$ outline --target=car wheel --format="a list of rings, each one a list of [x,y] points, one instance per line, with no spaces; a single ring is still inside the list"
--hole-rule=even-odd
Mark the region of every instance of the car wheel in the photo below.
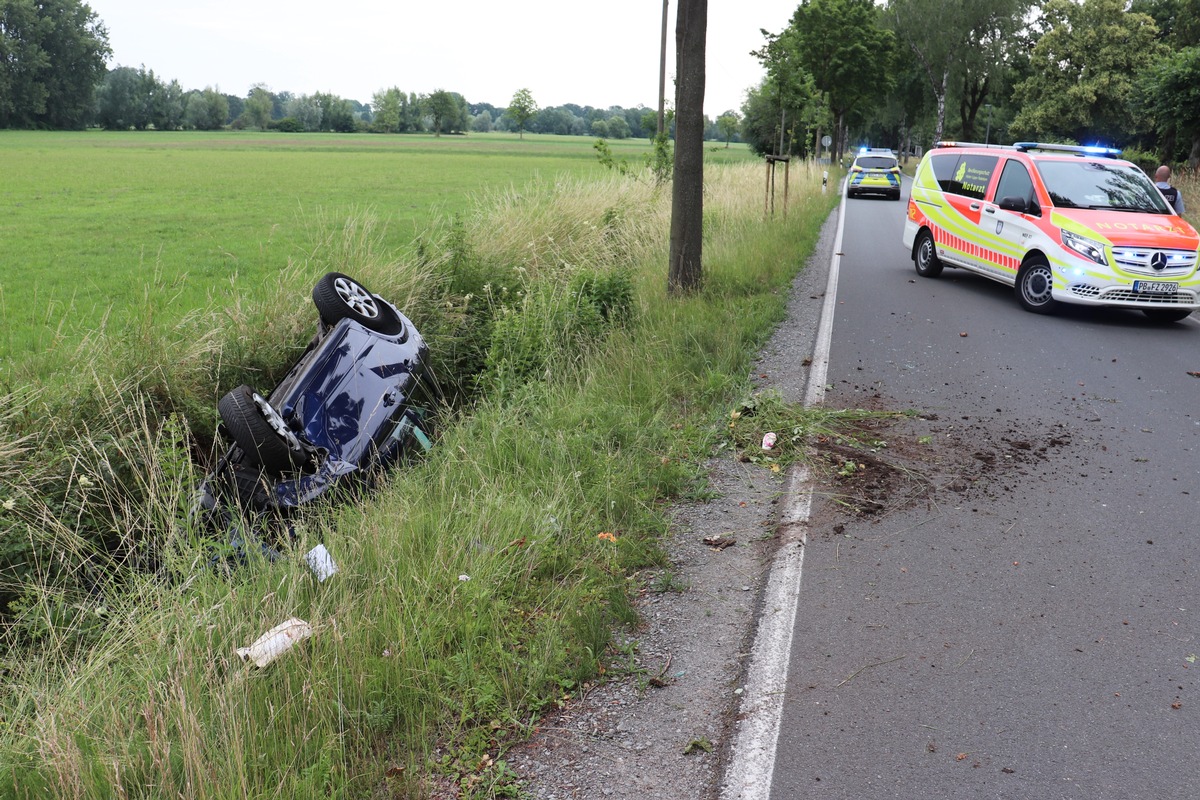
[[[323,276],[313,288],[313,301],[322,320],[328,325],[334,325],[342,319],[349,318],[374,331],[388,335],[395,335],[402,331],[403,323],[391,306],[377,298],[360,283],[342,273],[332,272]]]
[[[1052,296],[1052,284],[1053,276],[1051,268],[1044,259],[1034,258],[1025,263],[1018,272],[1015,289],[1019,302],[1026,311],[1043,314],[1049,313],[1057,307],[1058,303]]]
[[[246,453],[268,471],[279,473],[293,469],[302,464],[307,455],[302,444],[283,418],[263,397],[246,385],[241,385],[220,399],[218,403],[218,412],[230,438]]]
[[[923,277],[934,278],[940,275],[943,269],[943,265],[937,255],[934,241],[932,236],[928,230],[922,230],[918,236],[917,243],[914,253],[914,262],[917,273]]]
[[[1152,320],[1159,322],[1175,322],[1183,320],[1190,316],[1193,310],[1189,309],[1167,309],[1155,308],[1153,309],[1142,309],[1143,313]]]

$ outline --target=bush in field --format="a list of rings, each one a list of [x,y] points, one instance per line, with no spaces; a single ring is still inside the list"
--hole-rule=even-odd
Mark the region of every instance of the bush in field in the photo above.
[[[565,291],[562,287],[541,285],[522,292],[517,306],[503,304],[499,315],[493,322],[490,346],[487,353],[484,371],[478,382],[485,397],[508,398],[516,388],[529,381],[548,379],[555,363],[569,360],[600,336],[606,320],[598,307],[581,296]]]

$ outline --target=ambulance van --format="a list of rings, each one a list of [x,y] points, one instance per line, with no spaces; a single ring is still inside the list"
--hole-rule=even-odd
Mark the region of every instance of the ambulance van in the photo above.
[[[903,241],[921,277],[937,277],[945,267],[964,268],[1015,288],[1018,301],[1028,312],[1050,313],[1060,302],[1134,308],[1161,322],[1183,320],[1200,306],[1200,274],[1196,271],[1200,236],[1190,224],[1176,214],[1150,179],[1135,165],[1119,158],[1119,150],[1026,142],[1005,146],[942,142],[925,154],[917,168],[908,203]]]

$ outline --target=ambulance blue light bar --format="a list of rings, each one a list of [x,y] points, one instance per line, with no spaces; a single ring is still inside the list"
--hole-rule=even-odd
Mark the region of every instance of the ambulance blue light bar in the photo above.
[[[1110,148],[1099,146],[1082,146],[1029,142],[1018,142],[1013,145],[1018,151],[1025,152],[1032,150],[1073,153],[1080,155],[1092,155],[1115,158],[1121,156],[1121,150],[1116,148]]]
[[[952,148],[957,147],[964,148],[968,147],[975,148],[1004,149],[1013,149],[1013,145],[1005,145],[993,143],[983,143],[959,141],[938,141],[934,146],[940,148]]]

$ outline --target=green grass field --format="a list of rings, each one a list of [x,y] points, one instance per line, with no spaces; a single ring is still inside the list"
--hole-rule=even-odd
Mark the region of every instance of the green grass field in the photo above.
[[[117,326],[133,312],[173,317],[206,304],[213,293],[250,291],[308,247],[314,220],[323,215],[344,217],[355,209],[369,209],[385,228],[383,242],[390,249],[402,249],[437,219],[466,211],[480,190],[603,174],[590,137],[495,134],[448,136],[321,135],[248,132],[0,132],[0,241],[4,242],[0,280],[0,362],[44,351],[63,338],[71,342],[106,319]],[[646,140],[610,141],[614,156],[640,164],[650,145]],[[707,152],[714,163],[752,159],[746,147],[711,143]]]

